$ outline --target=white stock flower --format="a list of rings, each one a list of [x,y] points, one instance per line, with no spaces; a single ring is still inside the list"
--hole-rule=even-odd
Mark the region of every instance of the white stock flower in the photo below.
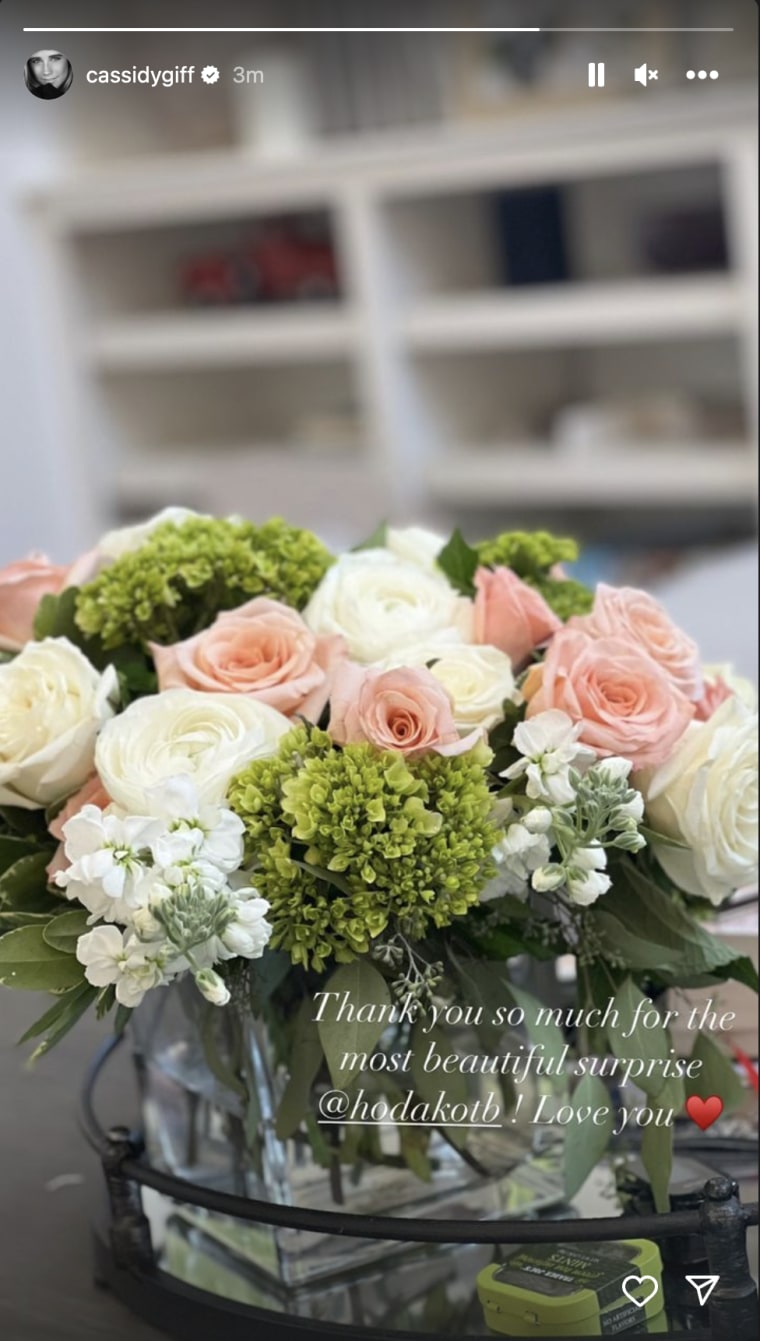
[[[200,970],[193,976],[197,987],[206,1000],[215,1005],[223,1006],[229,1003],[230,993],[223,980],[213,969],[208,968]]]
[[[581,770],[596,758],[595,752],[577,742],[583,725],[573,723],[567,714],[557,709],[550,709],[518,724],[513,735],[513,744],[523,757],[503,772],[502,776],[512,779],[527,775],[526,792],[530,798],[550,800],[554,805],[568,805],[574,801],[575,793],[569,774],[571,768]]]
[[[288,719],[266,704],[245,695],[205,693],[177,687],[133,702],[125,711],[106,725],[98,740],[95,759],[97,770],[110,797],[130,814],[151,815],[162,785],[181,776],[191,777],[197,789],[199,806],[222,804],[231,778],[253,759],[274,754],[280,737],[292,727]]]
[[[404,528],[386,528],[386,548],[400,559],[437,574],[441,571],[436,565],[436,560],[446,543],[446,538],[428,529],[417,526],[411,526]]]
[[[235,918],[226,929],[221,938],[227,951],[232,955],[238,955],[249,959],[260,958],[271,936],[272,928],[266,917],[270,906],[268,900],[260,897],[254,888],[237,890],[233,903]]]
[[[395,654],[408,644],[428,641],[430,636],[448,632],[452,641],[472,639],[473,604],[452,588],[445,577],[401,559],[386,549],[369,549],[343,555],[329,568],[302,615],[314,633],[343,635],[353,659],[363,664],[373,664]]]
[[[503,703],[514,696],[515,685],[510,658],[503,652],[493,646],[446,641],[434,636],[428,642],[411,644],[385,659],[380,667],[385,670],[401,666],[430,666],[431,673],[442,684],[452,699],[455,724],[460,731],[466,732],[478,727],[488,730],[503,718]]]
[[[92,772],[95,743],[100,728],[112,715],[119,685],[113,666],[100,674],[79,649],[64,636],[28,643],[13,660],[0,666],[0,804],[34,810],[58,802],[82,786]]]
[[[115,985],[116,1000],[122,1005],[132,1007],[139,1005],[147,991],[164,983],[166,979],[164,972],[165,950],[161,943],[142,944],[131,932],[123,932],[113,926],[102,926],[79,937],[75,956],[85,967],[85,977],[92,985],[100,988]]]
[[[182,776],[169,779],[166,784],[151,790],[148,800],[151,813],[164,820],[166,827],[153,845],[154,858],[159,865],[170,865],[195,858],[211,863],[221,871],[230,873],[239,869],[243,859],[243,821],[232,811],[219,805],[200,805],[197,788],[192,778]]]
[[[575,849],[572,855],[567,881],[567,891],[571,901],[580,906],[587,906],[593,903],[611,887],[611,878],[606,874],[607,854],[604,848],[597,844],[592,844],[588,846]]]
[[[611,879],[606,873],[595,870],[587,870],[578,875],[568,875],[567,884],[567,892],[572,902],[579,906],[588,906],[592,904],[611,887]]]
[[[533,871],[549,862],[551,847],[550,839],[545,832],[532,833],[522,822],[516,821],[509,825],[503,837],[493,850],[493,855],[500,867],[509,872],[520,886],[529,880]]]
[[[58,873],[56,883],[65,888],[71,881],[100,885],[105,895],[116,900],[129,897],[144,875],[150,847],[160,827],[154,820],[128,816],[121,818],[116,814],[105,812],[95,805],[86,805],[63,826],[65,853],[71,865]]]
[[[682,849],[651,843],[658,860],[679,889],[708,899],[717,906],[737,888],[757,881],[758,870],[758,718],[735,696],[725,701],[707,721],[690,724],[670,758],[656,769],[639,774],[636,780],[644,796],[647,820],[652,829],[687,845]]]

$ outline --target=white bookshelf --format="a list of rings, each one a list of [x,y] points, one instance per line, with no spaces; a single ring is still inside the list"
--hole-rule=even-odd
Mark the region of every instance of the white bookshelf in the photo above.
[[[73,470],[91,500],[93,531],[120,515],[176,500],[221,511],[286,511],[355,520],[450,511],[461,505],[496,511],[506,505],[652,509],[656,504],[739,507],[752,495],[757,424],[754,201],[756,156],[751,96],[717,91],[709,99],[679,94],[611,103],[600,116],[588,107],[507,124],[333,143],[296,162],[264,163],[229,150],[136,160],[80,171],[25,202],[39,242],[40,267],[59,306],[50,331],[61,372],[61,433]],[[260,216],[316,209],[330,217],[343,280],[341,301],[305,306],[184,310],[172,287],[176,264],[214,232]],[[697,441],[609,442],[603,450],[570,451],[554,442],[545,425],[560,406],[607,393],[646,394],[665,385],[730,404],[735,425]],[[561,285],[505,288],[488,246],[487,193],[541,183],[566,186],[581,278]],[[730,263],[726,271],[678,276],[641,272],[624,240],[629,205],[640,198],[672,204],[719,200],[729,241]]]

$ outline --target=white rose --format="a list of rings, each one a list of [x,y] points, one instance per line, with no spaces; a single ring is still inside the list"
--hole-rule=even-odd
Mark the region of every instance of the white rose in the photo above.
[[[81,787],[92,772],[96,737],[103,723],[111,716],[119,682],[112,666],[101,675],[75,645],[63,637],[28,643],[15,659],[0,666],[0,804],[34,810],[58,802]]]
[[[99,738],[96,751],[96,767],[108,795],[129,814],[152,815],[157,807],[157,795],[153,790],[175,777],[190,777],[196,785],[199,806],[222,804],[231,778],[253,759],[273,754],[281,736],[291,729],[290,721],[268,705],[243,695],[204,693],[178,687],[134,702],[118,717],[109,722]]]
[[[431,662],[430,669],[452,698],[455,724],[464,733],[478,726],[488,730],[503,717],[503,702],[513,696],[515,687],[510,658],[497,648],[487,645],[473,645],[453,642],[441,642],[434,638],[427,645],[414,644],[383,662],[383,669],[390,669],[400,666],[424,666]]]
[[[635,782],[645,797],[647,819],[652,828],[687,845],[685,849],[654,845],[658,860],[672,880],[684,891],[707,898],[717,905],[736,889],[757,879],[758,858],[758,751],[757,718],[736,696],[726,700],[707,721],[690,724],[669,760],[658,768],[638,775]]]
[[[397,557],[424,569],[440,574],[436,564],[437,557],[446,544],[446,538],[423,527],[412,526],[404,528],[388,528],[386,534],[386,548]]]
[[[328,571],[304,611],[304,619],[313,632],[320,634],[341,634],[345,639],[352,657],[365,665],[378,662],[412,642],[424,641],[431,635],[448,632],[451,641],[472,639],[473,603],[456,593],[444,576],[425,571],[418,566],[400,559],[386,549],[370,549],[343,555]]]
[[[168,521],[178,524],[195,517],[208,516],[183,507],[167,506],[143,523],[110,531],[103,535],[94,548],[79,556],[70,567],[67,574],[66,585],[79,587],[88,584],[105,568],[124,555],[140,548],[158,526]]]
[[[97,547],[101,555],[111,561],[140,548],[156,528],[166,522],[178,524],[201,515],[191,509],[169,505],[142,523],[110,531],[102,536]]]

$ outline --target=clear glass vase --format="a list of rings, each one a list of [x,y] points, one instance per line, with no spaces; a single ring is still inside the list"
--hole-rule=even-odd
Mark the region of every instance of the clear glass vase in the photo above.
[[[529,1117],[537,1094],[499,1126],[468,1129],[466,1147],[451,1130],[426,1132],[425,1167],[414,1173],[414,1126],[379,1125],[373,1135],[373,1156],[350,1161],[351,1129],[321,1131],[317,1119],[320,1088],[329,1089],[329,1078],[315,1082],[308,1134],[280,1141],[275,1134],[276,1113],[288,1076],[279,1064],[271,1023],[228,1007],[222,1010],[205,1002],[189,979],[149,996],[133,1017],[133,1033],[148,1157],[155,1165],[196,1184],[285,1205],[351,1213],[458,1220],[510,1218],[534,1214],[560,1199],[561,1151],[535,1151]],[[198,1284],[217,1281],[220,1294],[310,1316],[365,1323],[388,1322],[388,1308],[401,1309],[404,1326],[414,1319],[413,1300],[443,1289],[452,1310],[472,1295],[474,1273],[491,1259],[490,1249],[420,1246],[248,1224],[195,1208],[154,1208],[155,1229],[164,1245],[163,1266]],[[453,1051],[478,1051],[478,1041],[459,1028],[446,1031]],[[492,1078],[468,1077],[468,1100],[485,1097],[499,1083]],[[530,1078],[521,1084],[522,1091],[541,1082]]]

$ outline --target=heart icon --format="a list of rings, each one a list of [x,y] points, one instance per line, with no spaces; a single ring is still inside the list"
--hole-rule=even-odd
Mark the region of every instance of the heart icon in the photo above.
[[[720,1116],[723,1111],[724,1105],[722,1099],[716,1095],[709,1096],[706,1100],[696,1095],[691,1095],[686,1102],[686,1112],[691,1119],[702,1131],[706,1131]]]
[[[656,1278],[649,1276],[642,1277],[631,1275],[624,1279],[621,1286],[623,1294],[637,1307],[642,1308],[656,1295],[660,1287]],[[651,1286],[645,1294],[641,1294],[641,1286]],[[636,1289],[636,1294],[632,1293]]]

